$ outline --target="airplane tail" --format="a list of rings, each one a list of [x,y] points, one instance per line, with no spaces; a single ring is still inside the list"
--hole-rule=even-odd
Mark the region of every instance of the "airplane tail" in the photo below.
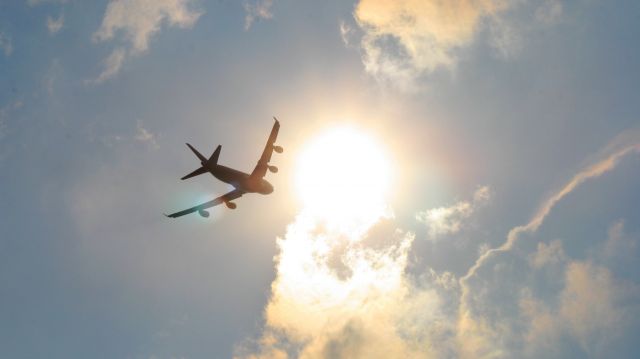
[[[190,178],[209,172],[211,168],[215,168],[217,164],[221,150],[221,145],[218,145],[216,149],[210,157],[211,158],[207,159],[193,147],[189,143],[185,144],[190,148],[193,153],[200,159],[202,166],[194,171],[181,178],[183,180]]]
[[[221,145],[218,145],[216,149],[210,157],[208,161],[207,162],[208,164],[217,165],[217,164],[221,150]]]

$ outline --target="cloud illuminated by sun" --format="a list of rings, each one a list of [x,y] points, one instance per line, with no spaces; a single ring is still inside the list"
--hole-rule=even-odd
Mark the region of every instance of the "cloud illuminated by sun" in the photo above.
[[[322,218],[331,224],[340,226],[349,222],[376,219],[384,212],[393,173],[390,160],[382,145],[364,132],[349,126],[331,128],[310,141],[301,151],[296,165],[295,182],[297,193],[306,210],[318,218]]]

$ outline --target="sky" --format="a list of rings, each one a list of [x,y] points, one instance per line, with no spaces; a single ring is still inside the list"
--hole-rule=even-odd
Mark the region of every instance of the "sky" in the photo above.
[[[15,358],[637,358],[640,323],[640,67],[640,5],[637,1],[567,0],[354,0],[350,1],[230,0],[7,0],[0,3],[0,355]],[[184,182],[178,179],[198,167],[198,161],[183,143],[188,142],[207,155],[222,144],[220,163],[250,172],[261,153],[274,117],[282,122],[278,142],[285,151],[272,157],[280,172],[266,176],[276,189],[270,196],[247,195],[236,201],[238,209],[213,208],[209,219],[194,215],[172,220],[161,215],[207,201],[230,188],[206,174]]]

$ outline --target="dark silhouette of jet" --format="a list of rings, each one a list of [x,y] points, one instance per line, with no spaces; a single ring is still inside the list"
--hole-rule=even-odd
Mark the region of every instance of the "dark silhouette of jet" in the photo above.
[[[263,152],[256,166],[251,174],[244,173],[240,171],[217,164],[221,149],[221,145],[218,146],[209,159],[206,158],[188,143],[186,144],[201,161],[201,167],[181,178],[183,180],[203,174],[208,172],[218,179],[233,186],[233,190],[211,201],[165,216],[175,218],[195,212],[197,212],[203,217],[208,218],[209,214],[206,209],[223,203],[230,209],[236,209],[236,204],[231,202],[246,193],[259,193],[265,195],[269,194],[273,192],[273,186],[263,178],[268,170],[273,173],[278,172],[278,167],[269,164],[273,151],[279,153],[283,153],[283,147],[274,145],[276,140],[280,126],[279,121],[274,117],[275,122]]]

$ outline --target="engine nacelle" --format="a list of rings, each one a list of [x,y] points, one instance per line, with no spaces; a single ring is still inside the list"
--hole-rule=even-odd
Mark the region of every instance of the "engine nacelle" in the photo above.
[[[232,209],[236,209],[237,205],[235,203],[231,202],[225,202],[225,204],[228,208],[234,210]]]
[[[199,215],[204,218],[208,218],[210,216],[209,212],[203,209],[202,209],[198,211]]]
[[[278,167],[274,166],[268,166],[269,171],[273,173],[277,173],[278,171]]]
[[[279,146],[273,146],[273,150],[278,153],[282,153],[283,151],[283,147]]]

